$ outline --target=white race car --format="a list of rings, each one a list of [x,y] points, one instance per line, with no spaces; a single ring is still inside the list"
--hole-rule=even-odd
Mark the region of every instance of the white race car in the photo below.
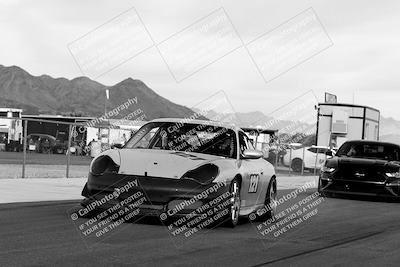
[[[112,205],[103,199],[108,198],[112,204],[125,203],[135,195],[144,195],[147,199],[139,204],[140,213],[158,216],[163,220],[170,216],[186,215],[203,217],[204,214],[215,214],[212,218],[222,218],[229,226],[235,226],[238,222],[239,216],[250,216],[250,219],[259,218],[268,218],[274,215],[276,206],[277,190],[275,171],[272,165],[262,158],[262,152],[255,150],[246,134],[239,128],[234,126],[210,121],[171,119],[159,119],[149,122],[141,127],[121,149],[113,149],[103,152],[92,161],[87,182],[82,192],[84,199],[81,204],[88,210],[94,207],[98,210],[106,210]]]

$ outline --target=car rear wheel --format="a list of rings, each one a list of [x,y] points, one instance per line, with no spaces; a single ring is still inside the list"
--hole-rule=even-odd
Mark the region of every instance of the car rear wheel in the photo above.
[[[257,217],[259,221],[264,221],[266,220],[274,217],[276,213],[277,205],[277,185],[276,180],[273,176],[270,181],[265,199],[264,205],[265,205],[264,209],[261,210],[263,213]]]
[[[226,224],[230,227],[235,227],[238,223],[239,219],[240,207],[241,200],[240,195],[240,185],[239,180],[235,179],[231,182],[230,189],[230,201],[231,203],[229,207],[229,212],[228,212]]]
[[[303,161],[300,159],[297,158],[292,160],[291,167],[294,172],[301,172],[303,165]]]

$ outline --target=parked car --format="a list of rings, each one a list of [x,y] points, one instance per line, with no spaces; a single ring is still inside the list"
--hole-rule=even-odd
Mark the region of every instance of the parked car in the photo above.
[[[53,148],[53,153],[58,154],[64,154],[67,152],[68,148],[68,138],[66,133],[61,131],[57,131],[55,144]]]
[[[226,196],[226,213],[223,217],[226,223],[233,227],[237,224],[240,216],[247,216],[251,215],[268,218],[274,215],[277,196],[277,186],[275,172],[273,166],[262,158],[262,152],[254,150],[248,137],[240,128],[211,121],[200,121],[192,120],[183,123],[181,119],[158,119],[147,123],[139,129],[121,149],[111,149],[103,152],[92,160],[87,182],[83,189],[82,194],[85,198],[82,202],[82,206],[86,211],[93,207],[97,210],[108,210],[114,205],[125,201],[135,193],[126,191],[126,185],[130,184],[130,190],[144,191],[143,195],[147,196],[146,201],[140,205],[140,213],[145,215],[168,216],[178,216],[192,214],[199,216],[207,216],[205,209],[199,209],[207,204],[209,208],[213,207],[216,199]],[[221,186],[218,190],[208,191],[216,186]],[[108,196],[112,201],[103,201]]]
[[[395,144],[375,141],[356,140],[346,142],[340,147],[335,156],[326,161],[321,170],[319,180],[318,191],[325,194],[338,193],[383,196],[400,197],[400,146]]]
[[[54,147],[56,143],[56,138],[53,136],[46,134],[41,134],[35,133],[33,134],[29,134],[27,137],[28,150],[31,151],[42,153],[52,153]]]
[[[287,149],[285,154],[283,158],[283,162],[285,166],[289,166],[295,172],[301,172],[302,168],[305,170],[309,170],[320,169],[322,165],[325,161],[327,157],[326,152],[331,150],[329,147],[319,146],[304,147],[294,146],[294,147]]]

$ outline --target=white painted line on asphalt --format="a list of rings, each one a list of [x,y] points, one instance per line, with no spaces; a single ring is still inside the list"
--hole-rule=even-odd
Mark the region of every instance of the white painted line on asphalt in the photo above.
[[[0,179],[0,203],[32,202],[41,201],[67,200],[82,199],[81,192],[83,187],[87,179],[85,178],[59,178],[55,179],[47,178],[32,178],[30,179]]]

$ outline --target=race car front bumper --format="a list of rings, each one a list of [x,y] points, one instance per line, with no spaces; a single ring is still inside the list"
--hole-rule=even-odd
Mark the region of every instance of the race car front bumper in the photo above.
[[[170,216],[178,216],[195,212],[199,215],[206,211],[203,206],[207,205],[207,209],[215,205],[219,205],[224,201],[229,201],[229,185],[222,183],[212,183],[204,185],[188,179],[172,179],[160,177],[139,176],[133,175],[110,174],[99,176],[89,174],[88,181],[85,185],[82,191],[82,195],[86,198],[82,200],[81,205],[87,210],[84,212],[110,210],[126,207],[133,207],[138,208],[139,215],[144,215],[159,216],[164,213]]]
[[[385,181],[380,180],[372,181],[368,181],[349,179],[335,179],[332,175],[325,173],[321,173],[319,179],[319,192],[332,193],[346,194],[357,195],[374,196],[393,197],[400,197],[400,179],[388,179]]]

